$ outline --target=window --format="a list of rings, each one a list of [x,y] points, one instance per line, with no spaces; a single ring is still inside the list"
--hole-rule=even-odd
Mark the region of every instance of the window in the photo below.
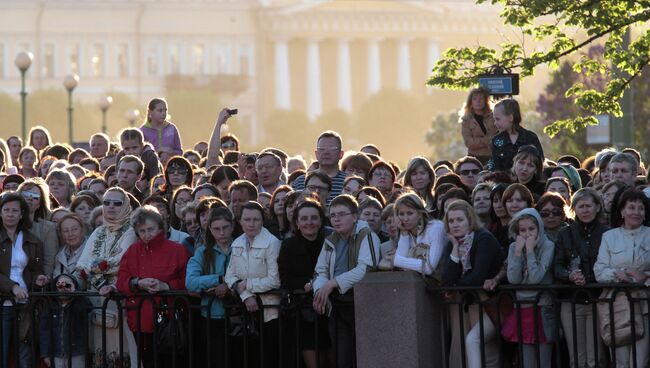
[[[96,77],[104,77],[104,72],[105,58],[104,45],[102,44],[93,44],[92,51],[91,61],[92,67],[92,75]]]
[[[204,66],[205,66],[204,58],[205,54],[205,50],[204,45],[200,44],[195,44],[192,49],[192,72],[197,75],[203,75],[205,70]]]
[[[54,44],[50,43],[43,44],[43,49],[41,71],[41,75],[45,78],[53,78],[55,73],[55,55]]]
[[[129,65],[128,44],[118,44],[116,48],[117,68],[117,73],[118,77],[129,77]]]
[[[158,46],[151,46],[147,49],[146,58],[146,74],[149,76],[157,76],[159,69],[159,53]]]
[[[180,74],[180,49],[179,45],[170,45],[169,48],[169,74]]]
[[[232,74],[231,50],[229,44],[221,44],[217,46],[216,59],[216,63],[217,67],[216,70],[216,74]]]
[[[2,43],[0,43],[0,78],[2,78],[6,77],[6,66],[7,64],[5,59],[6,59],[5,45]]]
[[[242,45],[239,50],[238,71],[240,75],[248,76],[253,74],[252,71],[252,47],[249,45]]]
[[[68,46],[68,60],[69,72],[72,74],[80,74],[80,46],[77,42]]]

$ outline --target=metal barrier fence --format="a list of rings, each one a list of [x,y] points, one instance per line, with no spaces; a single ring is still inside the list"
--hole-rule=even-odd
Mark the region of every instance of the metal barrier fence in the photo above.
[[[126,303],[131,297],[115,293],[108,298],[101,297],[95,292],[31,292],[28,303],[21,304],[6,295],[1,297],[4,306],[0,320],[0,342],[4,342],[6,336],[12,347],[7,352],[0,347],[0,368],[8,361],[7,366],[24,367],[38,367],[43,358],[49,358],[51,367],[97,367],[110,368],[125,367],[232,367],[243,368],[304,367],[303,352],[307,340],[313,343],[316,367],[329,367],[338,352],[330,340],[339,334],[335,327],[332,331],[327,316],[317,316],[313,313],[311,296],[300,291],[294,292],[275,290],[264,294],[277,296],[278,303],[263,305],[258,295],[259,311],[248,313],[244,304],[235,297],[219,299],[211,293],[208,305],[201,306],[201,295],[190,294],[184,291],[170,291],[153,294],[136,294],[136,305]],[[134,309],[138,311],[135,325],[139,331],[143,326],[144,312],[148,306],[155,321],[152,333],[131,332],[126,322],[128,312]],[[352,300],[332,299],[332,316],[338,312],[345,311],[353,316],[353,304]],[[213,302],[223,301],[225,315],[224,319],[211,319],[201,315],[202,310],[209,317]],[[264,312],[271,310],[276,311],[279,317],[264,323]]]
[[[591,284],[582,286],[558,285],[502,285],[494,292],[488,293],[479,287],[443,287],[430,285],[427,290],[439,297],[444,310],[442,325],[444,361],[444,366],[458,368],[489,367],[568,367],[573,368],[596,367],[627,367],[644,368],[649,366],[648,357],[650,350],[650,323],[648,319],[649,289],[641,284]]]

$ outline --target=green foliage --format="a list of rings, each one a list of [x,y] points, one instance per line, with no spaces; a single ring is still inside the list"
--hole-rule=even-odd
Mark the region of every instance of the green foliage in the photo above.
[[[449,112],[436,115],[432,120],[431,125],[425,135],[425,139],[431,147],[431,157],[432,162],[445,159],[453,161],[467,154],[467,149],[460,134],[461,128],[460,124],[458,123],[459,119],[458,112]]]
[[[566,95],[575,98],[575,104],[583,110],[590,112],[593,116],[574,116],[561,119],[545,128],[545,132],[553,136],[566,129],[574,131],[594,122],[593,114],[610,114],[619,117],[622,113],[619,100],[632,81],[640,76],[650,61],[650,30],[645,29],[650,16],[650,1],[612,0],[608,1],[590,0],[476,0],[480,3],[500,4],[503,8],[501,15],[503,23],[520,29],[524,37],[516,43],[511,42],[503,44],[499,50],[484,47],[448,49],[436,64],[429,80],[429,85],[450,89],[463,89],[476,85],[477,77],[496,65],[520,74],[522,78],[532,75],[535,69],[542,64],[556,69],[562,60],[597,43],[604,43],[605,53],[599,60],[585,54],[573,68],[588,76],[598,74],[608,77],[606,87],[602,90],[586,87],[582,83],[566,89]],[[531,52],[523,46],[540,42],[550,46],[544,51]],[[632,41],[626,47],[625,36],[628,31],[633,34]]]

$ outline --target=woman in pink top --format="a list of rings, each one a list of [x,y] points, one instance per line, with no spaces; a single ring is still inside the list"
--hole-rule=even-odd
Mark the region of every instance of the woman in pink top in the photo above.
[[[158,154],[163,164],[172,156],[182,154],[182,146],[179,132],[175,124],[166,120],[167,116],[167,102],[161,98],[153,98],[148,104],[147,119],[140,129],[144,136],[145,141],[151,143]]]

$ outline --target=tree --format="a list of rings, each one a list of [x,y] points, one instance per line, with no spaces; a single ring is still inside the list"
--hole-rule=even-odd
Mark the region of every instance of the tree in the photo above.
[[[425,137],[428,144],[432,147],[431,162],[447,159],[453,161],[467,154],[467,149],[460,133],[461,129],[459,123],[458,111],[438,114],[432,120],[430,129],[426,132]]]
[[[500,51],[482,46],[447,49],[436,65],[427,84],[452,89],[467,88],[477,83],[478,76],[489,72],[497,66],[505,70],[518,71],[522,78],[532,75],[536,67],[542,65],[557,67],[562,60],[597,43],[604,43],[603,60],[592,58],[586,53],[573,65],[573,69],[588,76],[599,74],[608,79],[604,89],[600,91],[577,81],[565,91],[566,96],[574,97],[576,105],[592,114],[557,120],[544,129],[551,137],[563,129],[574,131],[585,126],[598,124],[593,114],[609,114],[622,117],[622,111],[619,101],[625,91],[635,79],[642,75],[645,67],[650,61],[650,30],[644,27],[650,17],[650,0],[552,0],[477,0],[478,4],[490,2],[503,5],[501,17],[505,24],[519,28],[522,33],[521,41],[502,43]],[[547,43],[549,49],[532,51],[526,49],[525,45]],[[627,32],[637,31],[627,47],[625,40]]]
[[[575,104],[575,97],[565,95],[565,91],[578,82],[598,91],[604,91],[607,80],[599,75],[586,76],[573,70],[573,63],[565,60],[557,70],[551,74],[551,80],[542,93],[538,97],[536,109],[539,113],[544,126],[551,124],[555,121],[570,118],[576,116],[584,116],[592,113]],[[564,154],[569,154],[584,158],[587,154],[586,129],[579,129],[573,132],[561,131],[554,137],[554,147]],[[589,47],[588,57],[597,60],[602,60],[604,49],[601,45]]]

